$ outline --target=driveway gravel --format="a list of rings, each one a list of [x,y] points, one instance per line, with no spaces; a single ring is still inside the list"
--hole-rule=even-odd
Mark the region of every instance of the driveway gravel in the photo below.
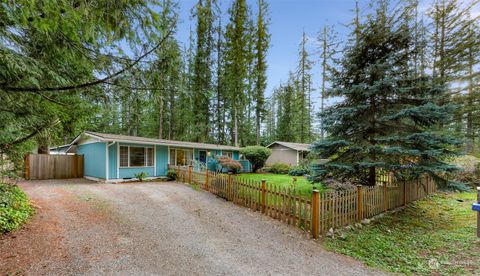
[[[298,229],[242,207],[233,204],[204,191],[198,191],[187,185],[173,182],[163,183],[101,184],[81,179],[32,181],[19,183],[37,208],[35,216],[20,230],[0,237],[0,272],[8,274],[50,275],[94,274],[123,275],[335,275],[374,275],[382,272],[373,271],[353,259],[324,250],[319,242],[309,238],[307,234]]]

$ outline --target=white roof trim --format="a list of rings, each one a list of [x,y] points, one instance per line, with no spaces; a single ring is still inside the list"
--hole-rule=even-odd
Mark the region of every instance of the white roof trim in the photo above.
[[[238,149],[232,149],[234,148],[228,149],[224,149],[220,148],[224,145],[219,145],[219,147],[214,145],[208,146],[201,146],[187,145],[181,144],[174,142],[154,142],[136,141],[121,139],[105,139],[105,138],[89,133],[85,132],[80,135],[76,137],[74,141],[72,141],[71,146],[75,143],[80,139],[82,134],[89,136],[99,141],[104,142],[114,142],[134,144],[149,145],[160,145],[173,147],[177,148],[181,148],[204,149],[217,150],[228,151],[234,151]]]

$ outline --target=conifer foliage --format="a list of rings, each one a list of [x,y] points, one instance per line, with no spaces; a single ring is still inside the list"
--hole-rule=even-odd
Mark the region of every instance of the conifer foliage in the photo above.
[[[403,10],[391,11],[383,1],[377,8],[375,13],[368,17],[360,30],[360,36],[347,47],[338,71],[333,74],[332,87],[328,93],[342,98],[340,102],[326,109],[322,116],[325,123],[325,129],[329,136],[326,140],[314,143],[313,151],[323,158],[327,158],[331,161],[316,167],[316,180],[333,175],[338,178],[351,179],[360,184],[375,185],[376,176],[382,170],[396,172],[398,177],[406,177],[423,173],[437,174],[455,169],[441,160],[455,153],[451,149],[456,141],[432,130],[447,120],[451,111],[451,106],[438,104],[437,99],[443,98],[446,92],[445,87],[434,83],[431,78],[416,76],[409,67],[413,53],[416,49],[413,44],[413,39],[406,20],[409,15]],[[388,16],[392,14],[400,14],[397,16]]]

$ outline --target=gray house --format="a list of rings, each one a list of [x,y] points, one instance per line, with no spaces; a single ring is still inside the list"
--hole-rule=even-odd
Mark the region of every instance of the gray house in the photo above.
[[[271,149],[272,153],[266,162],[267,167],[273,163],[279,162],[287,164],[291,166],[295,166],[299,164],[308,154],[310,152],[310,148],[311,144],[294,143],[288,142],[275,141],[266,147]]]

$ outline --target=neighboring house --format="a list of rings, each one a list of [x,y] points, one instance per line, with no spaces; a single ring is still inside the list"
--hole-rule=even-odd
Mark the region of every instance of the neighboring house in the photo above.
[[[84,156],[84,176],[88,178],[106,180],[127,179],[134,178],[137,173],[144,172],[150,177],[159,177],[167,175],[168,165],[178,165],[182,166],[196,164],[206,164],[210,158],[219,155],[226,155],[235,160],[240,160],[239,147],[201,143],[156,139],[122,135],[108,134],[86,131],[75,138],[71,143],[52,150],[67,153],[76,153]]]
[[[291,166],[295,166],[299,164],[302,160],[306,158],[306,157],[310,151],[311,144],[294,143],[288,142],[275,141],[266,147],[271,149],[272,153],[266,161],[266,165],[270,165],[274,163],[279,162],[287,164]]]

